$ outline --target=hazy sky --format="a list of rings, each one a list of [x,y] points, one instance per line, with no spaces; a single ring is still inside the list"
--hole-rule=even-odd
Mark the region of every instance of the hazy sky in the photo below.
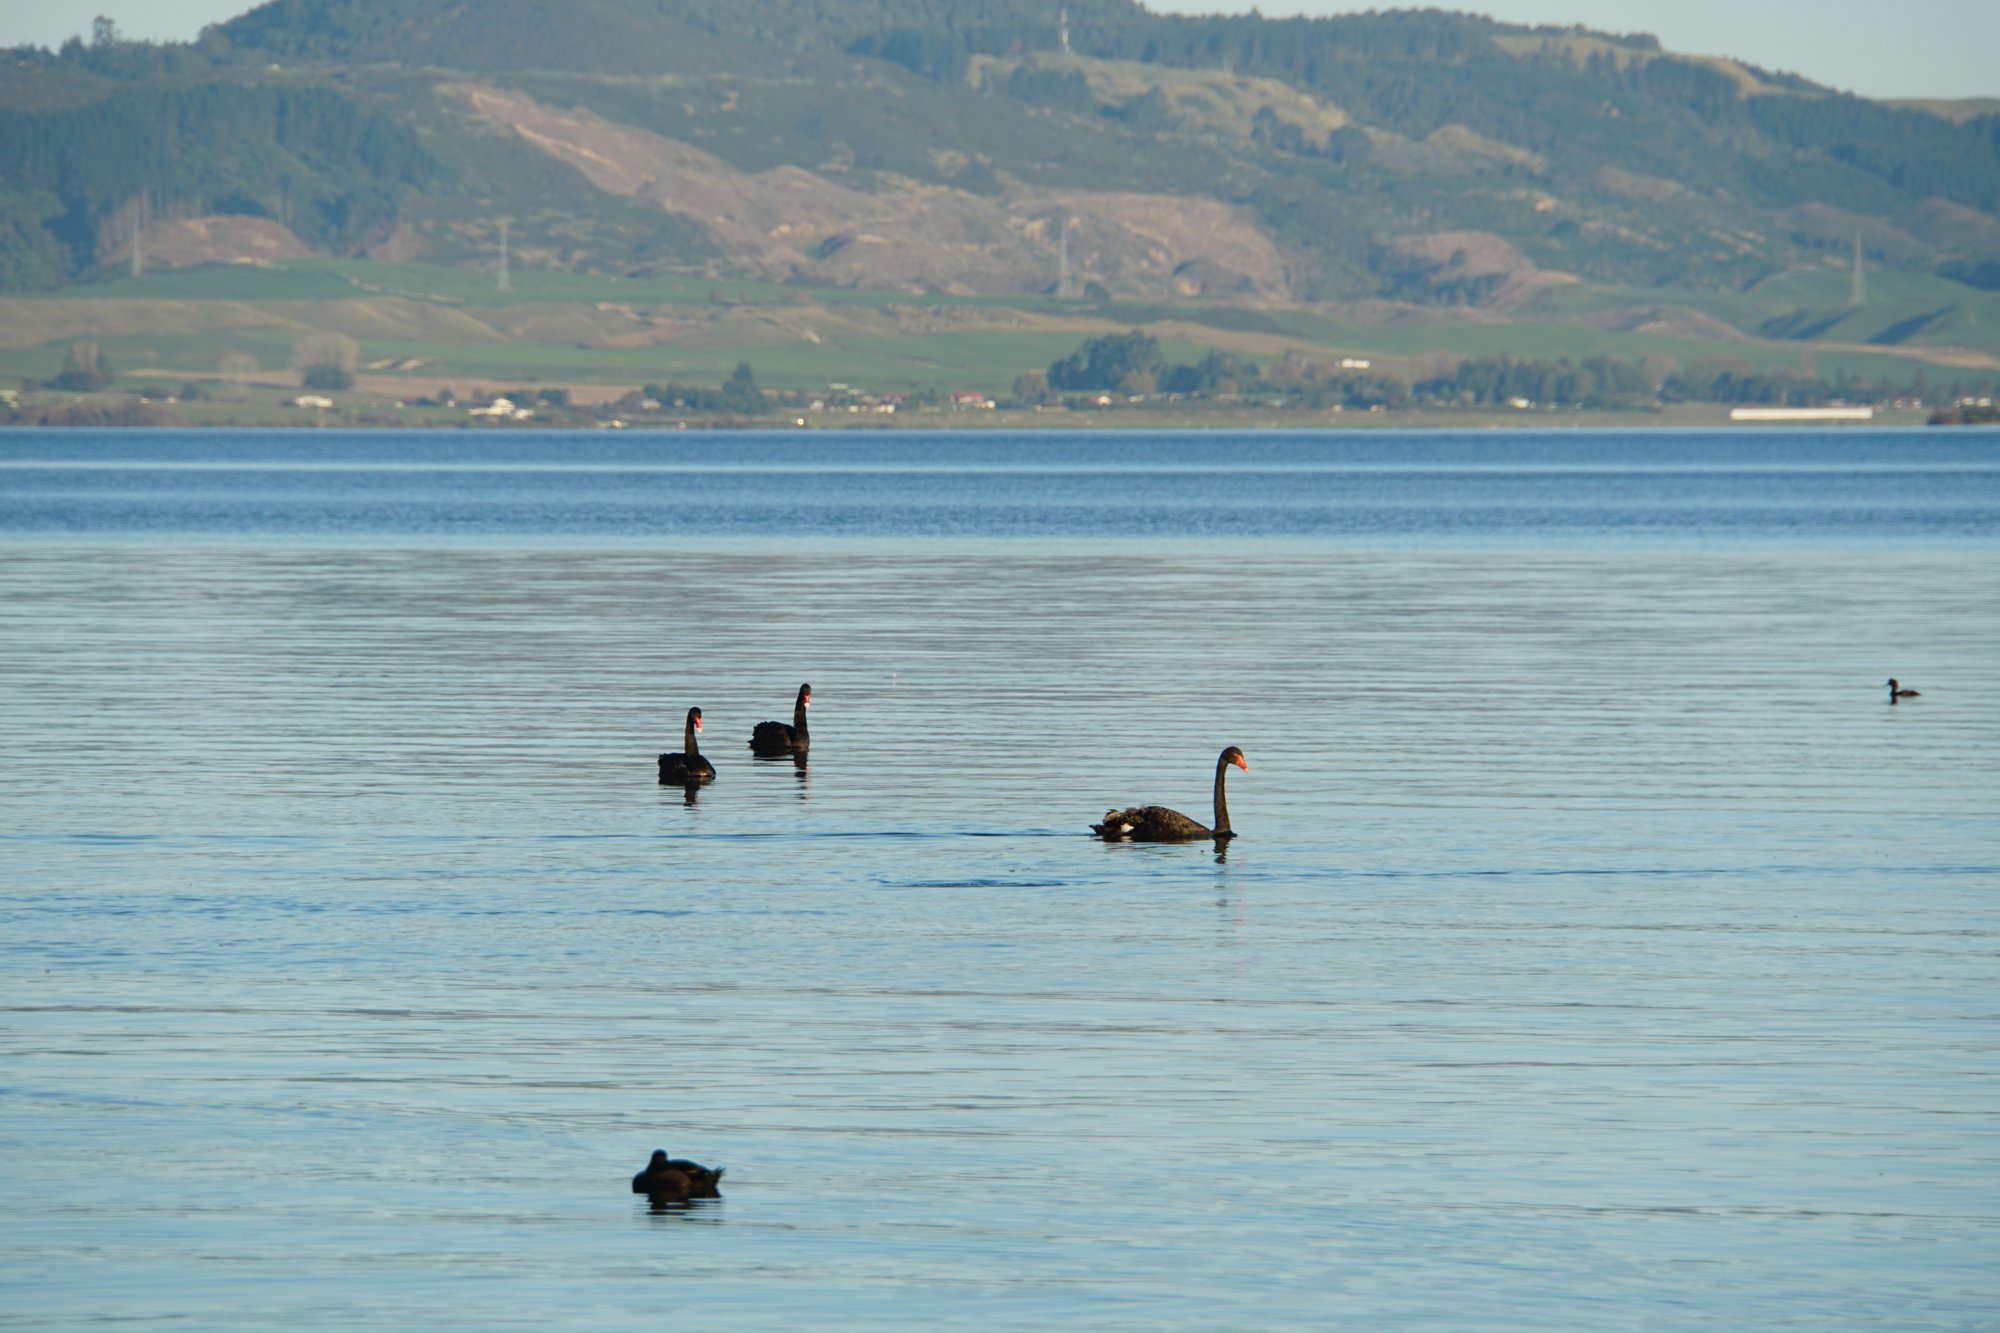
[[[1876,97],[2000,97],[2000,4],[1992,0],[1648,0],[1496,0],[1460,5],[1444,0],[1381,0],[1375,5],[1326,0],[1260,0],[1265,15],[1304,13],[1317,15],[1392,7],[1462,8],[1516,23],[1581,24],[1601,30],[1654,32],[1674,51],[1737,57],[1767,68],[1795,72],[1825,84]],[[44,0],[0,0],[0,47],[28,42],[54,47],[72,35],[87,36],[92,16],[109,15],[128,38],[191,40],[203,25],[232,17],[252,7],[248,0],[91,0],[76,7]],[[1222,0],[1145,0],[1155,12],[1246,11],[1250,4]]]

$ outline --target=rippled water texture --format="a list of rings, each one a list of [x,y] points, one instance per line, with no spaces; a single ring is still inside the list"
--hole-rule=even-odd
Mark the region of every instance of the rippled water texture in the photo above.
[[[0,435],[0,1326],[375,1327],[1331,1328],[1963,1328],[2000,1326],[2000,902],[2000,434],[1814,436],[783,438]],[[1216,751],[1233,742],[1250,758],[1230,779],[1230,845],[1104,846],[1086,832],[1107,806],[1162,801],[1205,820]],[[720,1202],[654,1212],[625,1185],[655,1146],[729,1168]],[[753,761],[744,740],[813,684],[811,763]],[[718,779],[693,796],[653,778],[695,704]],[[1889,674],[1923,693],[1890,707]]]

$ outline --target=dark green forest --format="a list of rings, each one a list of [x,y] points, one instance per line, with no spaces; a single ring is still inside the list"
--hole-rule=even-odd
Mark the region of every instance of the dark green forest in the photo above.
[[[0,108],[0,161],[7,163],[14,217],[37,210],[50,240],[29,247],[49,277],[88,270],[108,219],[141,199],[149,209],[275,217],[314,246],[338,252],[355,249],[385,234],[397,218],[401,193],[437,181],[445,172],[410,129],[328,88],[208,82],[190,85],[122,86],[87,106],[35,113]]]

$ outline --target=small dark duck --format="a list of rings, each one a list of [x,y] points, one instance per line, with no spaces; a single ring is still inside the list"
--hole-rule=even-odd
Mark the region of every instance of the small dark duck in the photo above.
[[[718,1186],[726,1168],[709,1169],[686,1159],[671,1159],[664,1150],[654,1150],[646,1168],[632,1178],[632,1192],[647,1195],[657,1201],[680,1202],[689,1199],[720,1198]]]
[[[1899,699],[1919,697],[1920,692],[1914,689],[1901,687],[1896,678],[1889,678],[1887,683],[1889,702],[1896,703]]]

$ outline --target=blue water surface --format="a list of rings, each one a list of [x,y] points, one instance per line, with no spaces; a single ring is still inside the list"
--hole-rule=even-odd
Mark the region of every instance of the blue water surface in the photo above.
[[[1272,541],[1333,540],[1374,545],[1523,543],[1986,540],[2000,524],[2000,453],[1995,432],[1304,434],[974,434],[289,432],[210,434],[170,431],[55,434],[0,439],[0,532],[126,540],[187,536],[335,541],[405,540],[648,541],[898,538]]]
[[[0,433],[0,1325],[28,1328],[780,1328],[1955,1329],[2000,1324],[2000,432],[981,436]],[[1087,832],[1108,807],[1157,801],[1207,819],[1217,751],[1238,744],[1227,845],[1106,846]],[[721,1201],[657,1211],[625,1183],[654,1147],[728,1167]],[[808,760],[756,761],[745,739],[812,683]],[[692,793],[655,781],[692,705],[718,778]]]

